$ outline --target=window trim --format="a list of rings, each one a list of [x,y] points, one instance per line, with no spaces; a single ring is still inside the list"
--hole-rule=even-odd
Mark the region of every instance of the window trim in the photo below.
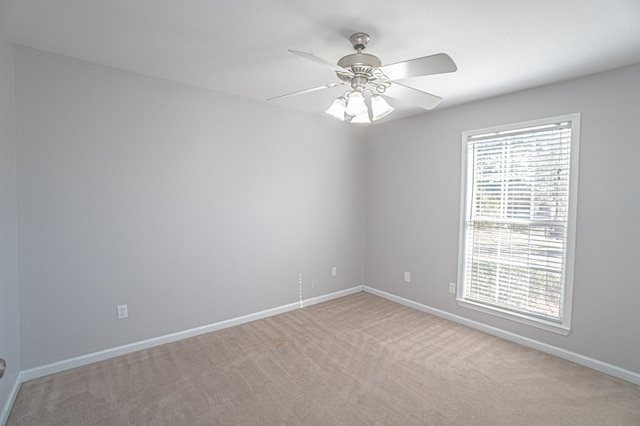
[[[571,327],[574,274],[577,209],[578,185],[579,169],[580,113],[570,114],[465,131],[462,132],[460,211],[458,264],[456,300],[459,306],[471,309],[531,326],[564,335],[569,335]],[[516,130],[541,126],[564,121],[571,121],[571,139],[568,218],[567,229],[564,294],[562,310],[563,318],[558,322],[474,301],[466,300],[464,296],[463,280],[465,251],[465,232],[466,222],[471,204],[472,191],[468,191],[471,178],[468,174],[467,146],[472,136],[498,132],[506,132]]]

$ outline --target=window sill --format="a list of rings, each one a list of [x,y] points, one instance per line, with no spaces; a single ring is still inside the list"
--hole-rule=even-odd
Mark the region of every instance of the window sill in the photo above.
[[[491,307],[481,304],[458,298],[457,301],[459,306],[465,307],[471,309],[506,319],[524,324],[566,336],[570,333],[570,327],[567,325],[535,318],[523,315],[510,311],[491,306]]]

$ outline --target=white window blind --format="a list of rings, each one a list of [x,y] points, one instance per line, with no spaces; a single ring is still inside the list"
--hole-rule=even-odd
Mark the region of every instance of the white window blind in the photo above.
[[[465,209],[462,224],[463,239],[461,272],[462,288],[459,300],[520,317],[561,325],[567,325],[567,263],[570,224],[572,163],[572,133],[575,120],[560,120],[482,133],[466,134],[466,162]]]

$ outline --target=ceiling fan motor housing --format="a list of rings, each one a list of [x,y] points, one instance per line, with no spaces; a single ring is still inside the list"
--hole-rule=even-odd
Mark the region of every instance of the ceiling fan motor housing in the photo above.
[[[355,74],[355,77],[361,77],[368,80],[373,78],[372,70],[381,66],[382,64],[381,60],[375,55],[363,53],[353,53],[355,54],[350,54],[343,57],[338,61],[338,65],[343,68],[350,70]],[[340,79],[344,81],[348,81],[354,77],[343,74],[338,72],[337,74]]]
[[[369,80],[373,78],[372,70],[381,66],[383,62],[376,56],[371,54],[363,53],[362,52],[370,40],[370,36],[365,33],[354,33],[349,39],[357,53],[347,55],[341,58],[338,62],[338,66],[350,70],[354,75],[347,75],[343,73],[336,73],[341,80],[350,82],[353,88],[359,87],[361,88],[365,86]]]

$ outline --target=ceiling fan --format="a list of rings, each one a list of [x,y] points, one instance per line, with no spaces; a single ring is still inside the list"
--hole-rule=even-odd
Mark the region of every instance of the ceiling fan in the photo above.
[[[413,88],[397,81],[407,78],[453,72],[457,70],[456,64],[447,54],[441,53],[412,59],[383,66],[381,60],[377,56],[363,52],[370,40],[370,35],[360,32],[351,35],[349,39],[356,52],[343,57],[335,64],[313,54],[294,50],[288,51],[334,71],[340,81],[271,98],[266,101],[272,101],[339,86],[346,85],[350,87],[344,94],[336,99],[326,111],[326,113],[340,120],[355,123],[368,123],[382,118],[391,113],[394,109],[382,95],[402,101],[427,110],[433,109],[442,101],[441,97]]]

